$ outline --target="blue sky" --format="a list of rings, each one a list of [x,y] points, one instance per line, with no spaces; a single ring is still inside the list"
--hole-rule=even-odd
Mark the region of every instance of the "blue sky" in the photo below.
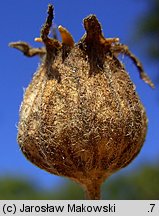
[[[55,185],[64,180],[58,176],[51,175],[28,162],[19,150],[16,140],[19,109],[23,96],[23,88],[27,87],[38,65],[39,61],[39,57],[27,58],[17,51],[8,47],[8,42],[22,40],[28,42],[33,46],[40,46],[38,43],[34,42],[34,38],[39,36],[40,29],[46,18],[46,12],[48,3],[53,3],[55,7],[55,21],[56,25],[63,25],[71,32],[76,42],[77,42],[84,33],[84,29],[82,23],[83,18],[92,13],[96,14],[102,25],[105,37],[119,37],[121,42],[127,44],[133,52],[139,57],[143,64],[146,71],[155,83],[157,75],[157,65],[151,63],[145,57],[140,47],[140,42],[137,44],[133,43],[132,36],[137,28],[138,18],[148,10],[145,0],[92,0],[83,1],[79,0],[61,0],[47,1],[29,0],[25,1],[15,0],[6,0],[1,2],[0,12],[1,20],[0,18],[1,38],[0,43],[1,55],[0,66],[1,64],[0,77],[1,77],[0,94],[1,103],[0,108],[0,176],[12,174],[27,176],[42,186]],[[159,135],[158,131],[159,125],[159,104],[158,100],[159,96],[157,85],[154,91],[142,81],[140,80],[136,68],[129,59],[125,58],[123,60],[131,77],[137,88],[137,91],[146,109],[149,121],[148,133],[144,147],[139,155],[123,172],[127,172],[131,169],[140,165],[146,162],[153,162],[158,158],[159,152]]]

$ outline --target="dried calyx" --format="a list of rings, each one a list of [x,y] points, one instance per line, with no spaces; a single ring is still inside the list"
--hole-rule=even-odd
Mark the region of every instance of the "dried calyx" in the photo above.
[[[53,6],[49,4],[48,11],[48,17],[41,31],[41,37],[34,40],[44,43],[45,48],[33,48],[24,42],[19,42],[11,43],[10,46],[18,49],[28,56],[40,55],[42,58],[42,62],[27,89],[25,93],[20,112],[20,119],[18,129],[18,142],[23,153],[30,161],[39,167],[49,172],[57,175],[69,177],[82,185],[86,189],[87,198],[92,199],[100,199],[100,187],[104,180],[113,173],[129,164],[136,156],[139,152],[144,142],[147,128],[147,119],[144,108],[139,99],[134,86],[129,77],[123,65],[117,58],[118,54],[123,53],[129,56],[136,65],[140,73],[140,77],[153,88],[153,84],[144,72],[141,64],[137,58],[130,52],[127,46],[120,44],[118,38],[104,38],[100,25],[95,15],[90,15],[84,19],[84,26],[86,33],[76,45],[71,35],[64,27],[60,26],[58,28],[62,38],[62,43],[56,39],[48,37],[53,18]]]

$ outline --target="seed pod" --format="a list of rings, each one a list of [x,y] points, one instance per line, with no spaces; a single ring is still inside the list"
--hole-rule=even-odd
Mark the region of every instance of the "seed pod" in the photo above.
[[[30,161],[39,167],[51,173],[62,176],[68,177],[83,185],[87,192],[87,198],[92,199],[100,199],[100,185],[105,179],[118,170],[126,166],[134,159],[141,149],[145,139],[147,128],[147,119],[143,105],[142,105],[128,74],[123,65],[117,58],[119,53],[123,53],[129,56],[138,67],[141,78],[151,86],[153,85],[147,76],[143,71],[141,63],[138,60],[129,50],[127,46],[120,44],[118,38],[104,38],[100,25],[95,15],[90,15],[84,19],[84,25],[86,33],[76,45],[71,35],[65,28],[59,25],[59,29],[62,39],[62,43],[55,39],[48,37],[49,31],[52,25],[53,13],[53,7],[49,4],[47,20],[41,31],[41,38],[36,38],[36,41],[41,41],[45,44],[45,48],[37,49],[31,48],[27,43],[23,42],[11,43],[10,45],[22,51],[25,55],[30,56],[38,54],[42,56],[42,62],[25,92],[20,111],[20,117],[18,129],[18,142],[23,153]]]

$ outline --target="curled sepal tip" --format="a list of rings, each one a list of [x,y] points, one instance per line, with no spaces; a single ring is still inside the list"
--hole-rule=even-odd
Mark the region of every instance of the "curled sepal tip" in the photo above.
[[[17,41],[19,42],[13,42],[9,43],[9,46],[13,48],[15,48],[22,52],[22,53],[28,57],[32,57],[36,55],[43,56],[46,52],[45,48],[35,48],[31,47],[28,43],[21,41]]]

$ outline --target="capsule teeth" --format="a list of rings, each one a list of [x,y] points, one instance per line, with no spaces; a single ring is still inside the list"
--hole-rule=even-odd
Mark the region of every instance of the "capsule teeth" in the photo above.
[[[83,20],[84,27],[86,31],[86,36],[90,38],[92,40],[97,40],[97,38],[98,38],[102,35],[102,31],[101,26],[98,20],[95,15],[90,15]]]
[[[71,47],[72,47],[74,46],[74,42],[73,38],[71,34],[67,29],[60,25],[59,27],[58,25],[58,29],[60,33],[62,39],[62,43]]]
[[[119,43],[119,38],[105,38],[103,35],[101,25],[98,20],[96,16],[94,15],[90,15],[83,20],[85,31],[86,29],[86,34],[85,41],[93,43],[92,42],[94,41],[99,44],[106,46],[111,46],[112,44]]]
[[[92,31],[97,32],[95,30],[99,29],[98,30],[98,32],[102,32],[100,23],[99,22],[96,16],[94,15],[90,15],[86,17],[86,19],[85,17],[83,21],[85,30],[86,30],[86,32]]]

